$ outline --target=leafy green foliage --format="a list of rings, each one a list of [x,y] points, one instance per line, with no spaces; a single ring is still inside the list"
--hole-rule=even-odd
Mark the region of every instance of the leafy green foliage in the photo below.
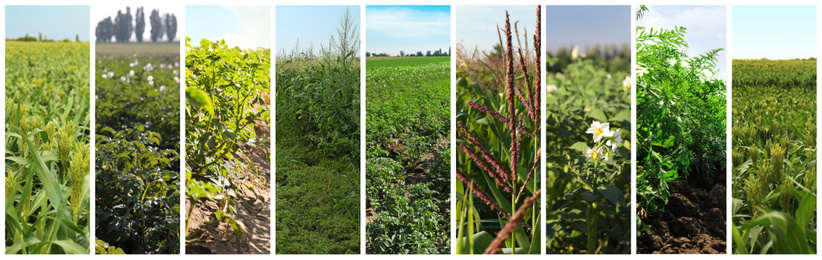
[[[679,179],[695,177],[706,183],[713,182],[716,174],[725,173],[725,145],[726,111],[725,82],[709,76],[716,72],[715,65],[720,49],[712,50],[695,57],[689,57],[686,51],[688,46],[684,39],[686,29],[682,26],[671,30],[649,28],[638,26],[636,30],[638,76],[637,81],[637,182],[638,210],[641,217],[662,210],[667,203],[671,183]],[[643,228],[640,222],[637,227]]]
[[[277,204],[276,246],[278,254],[356,254],[360,252],[360,166],[359,138],[360,104],[360,59],[354,55],[359,51],[359,32],[354,24],[355,18],[346,12],[340,21],[337,37],[333,37],[328,49],[323,49],[316,56],[311,48],[298,53],[295,49],[291,54],[279,53],[276,60],[277,140],[276,144],[277,172],[276,176]]]
[[[270,78],[270,53],[269,49],[243,50],[236,48],[229,48],[223,40],[212,42],[203,38],[199,46],[192,46],[186,36],[186,83],[189,87],[186,92],[186,174],[192,176],[186,180],[187,195],[192,203],[190,210],[194,209],[200,195],[192,192],[207,189],[206,183],[210,183],[219,188],[219,192],[226,201],[216,213],[219,220],[224,221],[232,227],[239,242],[247,231],[242,223],[235,220],[233,216],[237,211],[236,192],[243,192],[234,180],[246,177],[260,178],[255,176],[238,175],[246,171],[236,170],[237,165],[246,165],[232,155],[242,143],[256,144],[267,140],[256,140],[254,125],[255,119],[268,123],[269,109],[262,94],[269,92]],[[191,230],[186,219],[186,232]],[[257,199],[265,199],[257,195]]]
[[[733,74],[734,80],[733,103],[733,219],[732,228],[735,253],[740,254],[766,253],[785,254],[814,254],[816,246],[816,151],[816,61],[780,60],[733,60]]]
[[[179,63],[176,57],[163,57],[101,56],[97,58],[96,89],[97,93],[96,114],[96,221],[97,253],[130,253],[141,254],[152,253],[179,254],[180,166],[179,149],[180,136],[179,81]],[[117,248],[101,251],[100,243]]]
[[[375,218],[365,227],[368,236],[367,252],[375,254],[446,254],[450,252],[449,231],[450,224],[449,175],[449,157],[444,153],[447,143],[443,144],[449,130],[449,90],[450,80],[449,57],[416,57],[412,58],[379,58],[366,60],[367,103],[366,124],[366,155],[367,207],[374,209]],[[433,157],[433,163],[424,163],[423,156]],[[413,173],[419,178],[407,177]]]
[[[578,58],[559,71],[548,71],[547,82],[549,92],[546,96],[546,134],[547,146],[546,163],[548,191],[546,195],[547,222],[546,231],[548,252],[577,254],[582,253],[630,253],[631,230],[630,225],[630,139],[622,142],[622,136],[630,137],[630,85],[629,70],[608,72],[603,64],[587,58]],[[604,138],[594,143],[591,134],[585,131],[596,121],[609,122],[611,132],[616,132],[614,138]],[[586,153],[596,151],[598,146],[603,151],[595,158],[587,158]],[[546,61],[551,64],[559,60],[550,58]]]
[[[6,42],[5,123],[6,174],[5,187],[5,234],[6,254],[88,254],[89,235],[89,106],[90,102],[88,73],[89,59],[89,43],[40,43]]]

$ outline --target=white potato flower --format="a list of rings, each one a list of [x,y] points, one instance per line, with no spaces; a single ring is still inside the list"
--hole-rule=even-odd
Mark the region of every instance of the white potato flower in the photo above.
[[[590,128],[586,130],[586,133],[593,134],[593,136],[594,142],[598,142],[603,136],[611,133],[609,130],[609,123],[601,123],[597,121],[593,121],[593,122]]]

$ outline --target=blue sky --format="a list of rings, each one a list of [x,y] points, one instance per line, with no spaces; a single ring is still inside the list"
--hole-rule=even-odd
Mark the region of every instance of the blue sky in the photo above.
[[[733,58],[752,59],[760,58],[783,59],[817,57],[816,46],[817,19],[815,6],[733,6],[732,15]]]
[[[67,38],[73,41],[78,34],[81,41],[89,41],[89,18],[90,11],[89,6],[5,6],[5,38],[16,38],[25,36],[27,33],[31,36],[38,37],[38,32],[42,32],[49,39],[61,40]]]
[[[348,8],[354,25],[356,26],[357,38],[361,32],[360,19],[360,6],[323,6],[319,5],[311,6],[276,6],[276,51],[279,56],[281,49],[288,53],[293,50],[299,38],[299,49],[304,50],[313,46],[314,53],[318,53],[321,45],[326,48],[332,35],[337,38],[337,29],[340,25],[340,21],[344,15],[346,8]],[[359,52],[355,55],[359,56]]]
[[[113,22],[118,11],[126,12],[126,7],[130,7],[130,11],[134,19],[137,7],[143,7],[145,17],[146,27],[143,36],[144,41],[150,42],[150,34],[151,26],[149,18],[152,10],[156,9],[162,17],[166,14],[173,14],[176,16],[178,24],[178,29],[174,41],[179,41],[184,40],[183,30],[182,11],[181,5],[172,5],[136,4],[124,5],[92,5],[91,22],[96,26],[98,22],[110,16]],[[131,42],[137,42],[136,37],[133,33],[130,39]],[[164,36],[162,41],[167,41],[167,36]]]
[[[428,50],[434,51],[440,49],[444,52],[448,51],[450,45],[450,6],[366,6],[366,51],[374,53],[387,53],[391,55],[398,55],[401,50],[407,53],[414,53],[418,51],[426,52]]]
[[[221,39],[225,39],[227,45],[232,47],[237,46],[243,49],[255,49],[259,47],[270,48],[270,36],[271,32],[270,27],[271,22],[270,17],[270,10],[269,6],[186,6],[186,36],[190,37],[193,44],[197,46],[202,39],[207,39],[213,41]]]
[[[641,19],[636,22],[638,26],[652,27],[656,29],[663,28],[668,29],[672,29],[676,26],[682,26],[686,27],[685,39],[689,46],[688,53],[690,57],[694,57],[714,49],[723,48],[724,50],[719,52],[717,66],[718,71],[715,77],[720,79],[729,80],[725,70],[727,63],[727,51],[726,34],[727,14],[725,6],[664,6],[648,6],[649,10]]]
[[[631,44],[631,20],[633,16],[629,5],[617,6],[590,6],[545,6],[546,18],[545,24],[546,36],[546,51],[554,51],[562,47],[569,48],[579,46],[581,52],[585,52],[585,46],[592,47],[596,44],[605,45],[612,45]]]
[[[508,11],[511,24],[512,27],[515,21],[519,21],[519,31],[521,38],[527,29],[528,35],[528,40],[530,43],[535,29],[536,17],[536,5],[499,6],[489,5],[491,6],[456,6],[456,36],[457,43],[461,43],[465,49],[471,51],[475,47],[479,50],[491,50],[493,46],[499,43],[499,38],[497,32],[497,26],[504,30],[505,15],[505,11]]]

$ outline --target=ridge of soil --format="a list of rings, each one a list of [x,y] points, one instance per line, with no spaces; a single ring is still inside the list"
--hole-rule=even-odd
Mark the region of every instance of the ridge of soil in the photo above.
[[[218,201],[205,201],[192,211],[189,225],[191,229],[186,242],[186,254],[270,254],[270,212],[270,165],[266,155],[270,149],[270,141],[258,142],[257,145],[241,144],[239,150],[232,155],[244,163],[253,164],[257,171],[257,176],[252,169],[240,167],[244,172],[236,173],[232,181],[243,191],[237,193],[235,220],[243,224],[247,230],[247,234],[243,234],[242,239],[238,241],[231,226],[227,223],[218,221],[215,213],[218,208]],[[257,120],[253,123],[258,141],[269,140],[269,126],[265,122]],[[254,193],[243,184],[251,186],[264,201],[258,200]],[[187,213],[192,203],[186,200],[186,211]]]
[[[673,183],[673,191],[665,207],[666,211],[662,211],[643,219],[644,223],[651,227],[637,237],[637,252],[644,254],[726,254],[726,191],[724,174],[720,174],[712,186],[701,182],[685,180]]]

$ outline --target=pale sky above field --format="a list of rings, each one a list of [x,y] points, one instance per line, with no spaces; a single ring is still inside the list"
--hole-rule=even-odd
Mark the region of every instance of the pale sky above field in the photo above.
[[[718,53],[717,71],[716,78],[728,80],[726,72],[727,56],[726,29],[726,6],[662,6],[648,6],[649,10],[641,19],[637,21],[637,25],[646,27],[672,29],[676,26],[682,26],[686,28],[685,39],[689,46],[688,55],[692,57],[698,56],[710,50],[721,48],[725,49]]]
[[[144,42],[150,42],[150,33],[151,29],[150,16],[152,10],[157,9],[162,17],[167,13],[176,15],[178,26],[174,41],[180,41],[184,36],[182,35],[184,22],[182,21],[183,17],[181,16],[182,10],[179,5],[171,5],[167,6],[163,5],[143,5],[135,4],[131,5],[93,5],[91,9],[91,23],[96,27],[97,23],[110,16],[113,22],[119,11],[126,12],[126,7],[131,7],[130,11],[133,19],[131,23],[135,23],[136,8],[143,7],[146,25],[143,35]],[[137,42],[136,37],[133,33],[130,41]],[[163,41],[167,41],[167,36],[163,36]]]
[[[213,41],[221,39],[225,39],[227,45],[232,47],[237,46],[243,49],[255,49],[259,47],[270,48],[270,36],[271,32],[270,27],[271,22],[270,17],[270,10],[269,6],[186,6],[186,33],[191,39],[193,45],[199,45],[200,39],[207,39]]]
[[[331,35],[338,39],[337,29],[340,25],[340,20],[344,15],[346,8],[348,8],[354,25],[356,26],[357,37],[359,37],[362,28],[360,25],[360,6],[325,6],[321,5],[307,6],[292,6],[285,5],[276,7],[276,52],[278,56],[283,49],[285,53],[289,53],[296,47],[299,38],[299,49],[304,50],[313,46],[314,53],[318,53],[321,45],[327,49]],[[359,56],[358,52],[355,56]]]
[[[733,54],[734,58],[751,59],[763,58],[776,59],[785,59],[817,57],[817,19],[815,6],[734,6],[732,10],[732,20]]]
[[[81,41],[89,41],[89,15],[90,11],[89,6],[10,6],[5,6],[5,38],[16,38],[23,37],[27,34],[31,36],[38,37],[38,33],[41,32],[49,39],[61,40],[67,38],[73,41],[78,34]]]
[[[473,50],[475,46],[479,50],[492,50],[494,45],[499,44],[499,39],[497,31],[497,26],[504,31],[505,15],[505,11],[508,11],[511,27],[518,20],[519,31],[522,40],[522,35],[527,29],[528,35],[528,40],[530,43],[535,29],[536,17],[536,5],[530,5],[502,6],[489,5],[485,6],[456,6],[456,37],[457,43],[461,43],[466,50]]]
[[[586,47],[593,47],[596,43],[603,46],[611,45],[631,44],[631,25],[632,13],[629,4],[620,6],[545,6],[546,18],[545,26],[547,51],[555,51],[561,48],[572,48],[576,46],[580,46],[580,51],[584,53]]]
[[[446,53],[450,45],[451,22],[450,13],[450,6],[366,6],[366,42],[365,47],[367,52],[378,53],[386,53],[392,56],[397,56],[402,50],[406,53],[415,53],[419,51],[425,52],[429,50],[433,51],[441,49]]]

